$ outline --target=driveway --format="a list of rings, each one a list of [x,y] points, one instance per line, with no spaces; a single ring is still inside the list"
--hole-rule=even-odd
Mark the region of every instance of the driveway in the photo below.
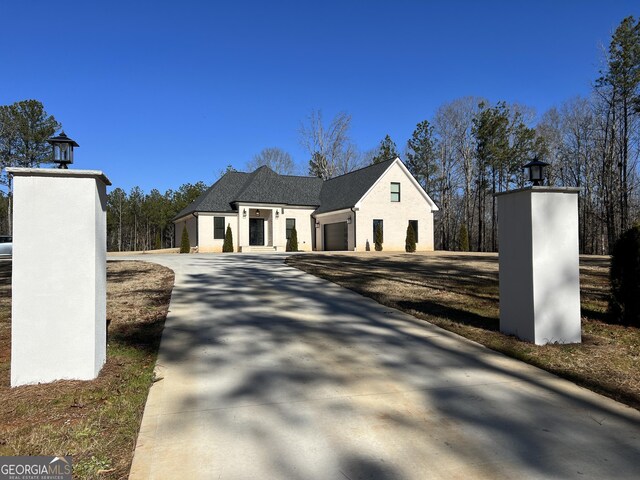
[[[222,255],[172,255],[139,257],[174,269],[176,282],[159,353],[159,380],[152,386],[146,406],[130,479],[330,479],[527,478],[637,478],[640,467],[640,413],[540,370],[507,357],[328,282],[286,266],[283,255],[226,254]]]

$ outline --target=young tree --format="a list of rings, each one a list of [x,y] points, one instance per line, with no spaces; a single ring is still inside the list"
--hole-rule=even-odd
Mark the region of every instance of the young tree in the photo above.
[[[396,145],[388,134],[387,134],[383,140],[381,141],[377,152],[372,159],[371,163],[374,164],[380,163],[389,160],[397,158],[399,156]]]
[[[294,174],[296,170],[296,166],[290,154],[282,149],[275,147],[270,147],[262,150],[259,154],[255,155],[253,159],[247,163],[247,171],[252,171],[262,166],[267,166],[275,172],[284,175],[290,175]]]
[[[409,223],[406,234],[405,245],[405,251],[411,253],[416,251],[416,244],[415,233],[411,223]]]
[[[234,252],[234,249],[232,233],[229,223],[226,230],[225,237],[223,245],[223,252]]]
[[[183,228],[181,241],[180,252],[181,254],[186,253],[190,253],[190,242],[188,232],[185,225]]]
[[[288,241],[286,245],[286,251],[297,252],[298,250],[298,245],[297,232],[295,226],[294,226],[291,231],[289,240]]]
[[[376,228],[374,237],[375,249],[377,251],[382,251],[383,249],[383,233],[381,228],[379,224]]]
[[[470,245],[469,237],[467,228],[464,223],[460,226],[459,239],[459,250],[465,252],[469,251],[470,249],[469,245]]]

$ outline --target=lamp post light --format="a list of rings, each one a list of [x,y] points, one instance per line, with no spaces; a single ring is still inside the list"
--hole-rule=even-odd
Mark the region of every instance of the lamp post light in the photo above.
[[[58,169],[67,169],[69,164],[73,163],[73,147],[79,147],[78,143],[71,139],[62,131],[59,135],[47,139],[47,142],[53,146],[53,162],[58,164]]]
[[[528,176],[529,181],[532,182],[532,186],[541,186],[543,182],[544,178],[544,167],[548,166],[549,164],[545,162],[539,161],[537,157],[531,161],[523,166],[523,169]]]

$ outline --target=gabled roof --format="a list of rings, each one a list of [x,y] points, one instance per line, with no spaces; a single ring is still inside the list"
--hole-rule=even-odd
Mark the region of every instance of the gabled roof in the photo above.
[[[392,164],[397,160],[402,167],[432,206],[433,211],[438,210],[435,204],[422,189],[399,159],[391,159],[387,161],[365,167],[325,181],[315,177],[280,175],[264,165],[251,173],[237,172],[228,172],[193,202],[176,215],[174,220],[196,212],[235,213],[237,210],[236,203],[268,204],[317,207],[316,214],[340,210],[354,207],[372,188]]]
[[[328,180],[324,182],[320,199],[320,206],[315,213],[324,213],[353,207],[362,198],[389,167],[393,163],[395,159],[391,159],[386,161],[371,165]]]
[[[177,214],[174,220],[196,212],[236,213],[235,204],[237,202],[252,203],[261,203],[317,207],[320,203],[320,193],[322,186],[321,178],[280,175],[265,166],[263,166],[251,173],[239,172],[228,172],[194,201]]]

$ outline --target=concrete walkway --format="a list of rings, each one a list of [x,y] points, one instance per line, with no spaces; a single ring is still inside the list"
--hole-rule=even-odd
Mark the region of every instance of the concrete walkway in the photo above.
[[[504,356],[339,287],[283,265],[284,255],[148,255],[140,258],[165,265],[176,271],[176,281],[159,355],[159,371],[163,379],[154,384],[148,398],[131,473],[131,479],[281,479],[320,480],[469,478],[637,478],[640,474],[640,413],[540,370]]]

